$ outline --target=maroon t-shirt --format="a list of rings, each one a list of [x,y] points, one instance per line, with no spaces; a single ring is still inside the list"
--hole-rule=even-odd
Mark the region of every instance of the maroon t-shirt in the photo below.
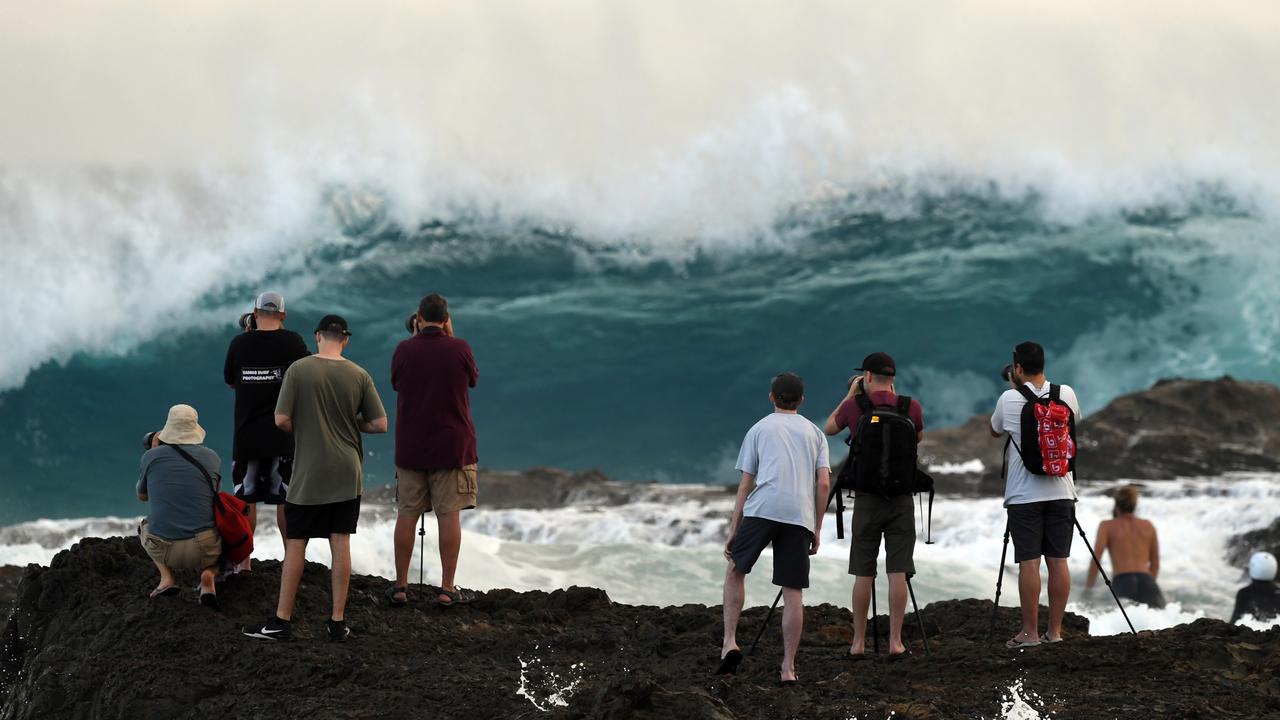
[[[856,428],[862,417],[863,413],[857,402],[856,398],[848,398],[839,407],[835,416],[836,422],[840,429],[851,428]],[[875,391],[870,394],[870,399],[875,406],[887,405],[896,408],[898,401],[897,395],[889,391]],[[925,428],[922,407],[913,397],[911,401],[908,416],[915,425],[917,432],[922,432]]]
[[[399,343],[393,355],[391,366],[391,385],[397,393],[397,411],[395,421],[395,463],[398,468],[417,470],[460,468],[478,462],[475,428],[470,415],[469,389],[477,385],[478,369],[470,347],[466,341],[446,335],[440,328],[429,327],[413,337]]]

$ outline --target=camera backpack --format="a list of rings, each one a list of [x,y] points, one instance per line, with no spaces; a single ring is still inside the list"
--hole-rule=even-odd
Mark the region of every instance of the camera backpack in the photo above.
[[[1048,397],[1039,397],[1023,384],[1016,388],[1027,401],[1021,412],[1020,423],[1022,444],[1013,443],[1028,471],[1033,474],[1062,478],[1075,469],[1076,441],[1075,417],[1070,407],[1061,400],[1061,385],[1051,384]]]
[[[929,511],[930,519],[934,495],[934,480],[918,468],[917,443],[918,430],[909,415],[912,399],[907,396],[899,396],[895,405],[874,405],[866,393],[853,396],[863,414],[856,428],[852,428],[846,442],[850,447],[850,454],[840,470],[832,491],[837,503],[837,536],[843,539],[843,493],[866,493],[890,497],[928,492],[929,496]]]

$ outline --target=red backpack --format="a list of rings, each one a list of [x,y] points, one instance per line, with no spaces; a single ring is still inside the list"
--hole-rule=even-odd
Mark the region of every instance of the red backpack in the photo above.
[[[190,463],[198,468],[215,491],[213,503],[215,526],[222,540],[222,556],[233,563],[239,563],[251,556],[253,549],[253,528],[250,523],[248,504],[232,494],[218,491],[219,482],[213,478],[205,466],[177,445],[169,445]]]
[[[1076,450],[1075,413],[1060,399],[1061,385],[1051,384],[1049,395],[1043,398],[1036,395],[1024,384],[1016,387],[1026,400],[1021,416],[1021,428],[1022,446],[1015,445],[1027,470],[1033,474],[1055,477],[1063,477],[1074,470]]]

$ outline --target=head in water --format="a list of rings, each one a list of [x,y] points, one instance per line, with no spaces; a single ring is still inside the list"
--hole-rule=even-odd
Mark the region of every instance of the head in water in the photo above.
[[[1277,575],[1277,560],[1275,556],[1268,552],[1256,552],[1250,557],[1248,568],[1251,579],[1258,581],[1270,582],[1275,580]]]
[[[1137,486],[1133,485],[1126,485],[1116,491],[1114,495],[1115,511],[1118,514],[1126,514],[1135,512],[1137,503],[1139,498],[1139,490]]]

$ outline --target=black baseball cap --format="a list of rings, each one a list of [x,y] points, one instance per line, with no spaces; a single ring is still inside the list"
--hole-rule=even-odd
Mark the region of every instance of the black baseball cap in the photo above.
[[[860,367],[855,370],[859,372],[870,372],[877,375],[892,377],[896,375],[896,366],[892,357],[885,353],[881,352],[876,352],[867,356],[863,361]]]
[[[348,328],[347,320],[338,315],[334,314],[330,314],[323,317],[316,328],[316,332],[325,332],[339,334],[346,336],[352,335]]]

